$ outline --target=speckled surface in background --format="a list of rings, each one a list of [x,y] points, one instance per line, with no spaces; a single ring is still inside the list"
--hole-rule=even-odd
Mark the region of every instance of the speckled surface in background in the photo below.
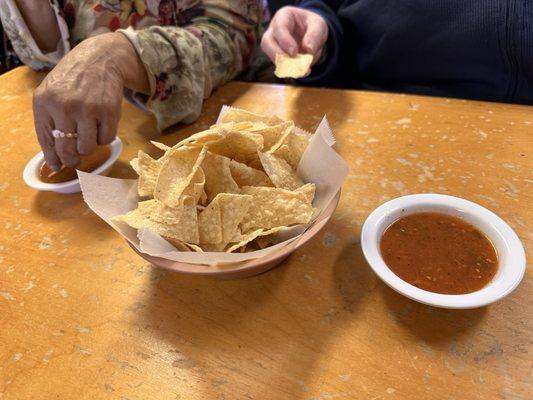
[[[154,268],[133,253],[123,240],[87,209],[80,196],[38,193],[25,186],[20,176],[26,163],[38,150],[32,125],[31,92],[42,76],[22,68],[0,77],[0,376],[0,400],[49,399],[184,399],[315,399],[470,399],[529,399],[533,398],[532,277],[530,266],[518,290],[498,303],[482,309],[457,311],[437,309],[407,300],[381,283],[364,262],[359,243],[360,228],[367,215],[383,201],[408,193],[435,192],[452,194],[472,200],[496,212],[514,228],[525,245],[528,258],[532,259],[533,233],[533,109],[529,107],[398,95],[231,83],[215,93],[207,102],[201,120],[189,127],[178,127],[159,140],[170,144],[213,123],[223,103],[293,119],[302,127],[312,131],[326,112],[338,140],[338,149],[351,167],[336,214],[323,232],[277,269],[247,280],[226,281],[168,273]],[[127,163],[140,148],[158,154],[146,143],[156,137],[154,119],[125,103],[119,132],[126,149],[111,175],[119,177],[134,177]]]

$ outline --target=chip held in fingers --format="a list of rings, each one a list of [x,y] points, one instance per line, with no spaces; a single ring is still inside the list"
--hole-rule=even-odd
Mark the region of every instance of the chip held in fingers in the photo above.
[[[165,153],[157,160],[140,151],[131,164],[139,176],[138,185],[138,204],[136,209],[112,219],[116,222],[124,223],[136,229],[148,228],[165,239],[180,251],[229,252],[253,251],[275,243],[275,235],[285,228],[296,226],[305,226],[311,222],[315,209],[312,204],[316,185],[304,182],[298,175],[296,169],[311,136],[295,132],[293,121],[284,121],[274,116],[264,116],[231,108],[223,117],[220,123],[187,138],[173,146],[154,144]]]
[[[283,54],[276,54],[275,64],[276,68],[274,73],[277,77],[282,78],[289,78],[298,79],[304,77],[309,73],[313,59],[313,56],[309,54],[298,54],[293,57]]]

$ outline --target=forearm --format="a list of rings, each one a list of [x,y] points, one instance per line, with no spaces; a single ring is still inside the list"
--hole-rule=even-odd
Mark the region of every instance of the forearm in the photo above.
[[[56,67],[70,71],[69,73],[75,74],[81,71],[87,71],[87,76],[92,71],[96,71],[103,70],[102,75],[117,79],[123,87],[128,88],[141,93],[150,93],[150,88],[149,83],[144,66],[136,51],[127,38],[123,35],[117,32],[98,35],[85,40],[78,45],[61,60]]]
[[[56,50],[57,44],[60,39],[60,34],[55,15],[53,10],[48,0],[15,0],[20,12],[26,23],[38,47],[44,52],[52,52]]]
[[[100,35],[98,38],[101,42],[104,50],[114,59],[114,63],[117,67],[124,80],[124,86],[137,92],[148,94],[150,93],[150,85],[144,64],[133,46],[126,36],[118,32]]]

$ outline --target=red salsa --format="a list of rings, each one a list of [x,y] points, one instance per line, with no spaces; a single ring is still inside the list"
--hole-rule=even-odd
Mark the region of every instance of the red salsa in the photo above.
[[[77,178],[77,169],[86,172],[92,172],[105,162],[111,154],[111,149],[108,144],[102,146],[98,146],[95,151],[88,155],[81,155],[79,164],[75,167],[72,168],[63,166],[59,171],[53,171],[45,161],[41,166],[39,176],[41,180],[46,183],[60,183],[69,181]]]
[[[444,294],[462,294],[474,292],[482,288],[489,283],[497,272],[498,264],[498,258],[495,250],[489,239],[475,227],[459,218],[439,213],[418,213],[405,216],[391,224],[383,233],[380,244],[382,257],[389,268],[398,276],[405,281],[424,290]]]

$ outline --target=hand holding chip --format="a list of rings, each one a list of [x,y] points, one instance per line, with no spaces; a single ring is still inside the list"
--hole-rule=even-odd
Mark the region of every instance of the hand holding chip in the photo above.
[[[317,62],[320,57],[328,36],[328,27],[323,17],[316,13],[296,7],[282,7],[274,16],[269,26],[262,39],[261,46],[263,50],[273,62],[276,62],[276,54],[286,54],[293,57],[298,53],[304,53],[313,55],[313,64]]]

